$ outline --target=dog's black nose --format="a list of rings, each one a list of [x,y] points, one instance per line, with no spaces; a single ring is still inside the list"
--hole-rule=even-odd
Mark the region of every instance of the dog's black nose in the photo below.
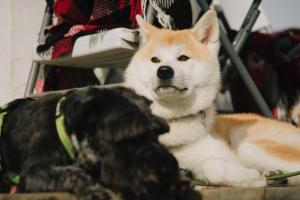
[[[163,80],[167,80],[173,77],[174,75],[174,70],[169,66],[160,66],[157,71],[157,77]]]

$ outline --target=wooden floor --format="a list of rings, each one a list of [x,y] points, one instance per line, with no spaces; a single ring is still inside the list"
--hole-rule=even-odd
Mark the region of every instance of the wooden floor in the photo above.
[[[77,200],[76,197],[68,193],[32,193],[30,194],[11,194],[13,195],[5,194],[0,194],[0,200]]]
[[[221,188],[205,189],[201,190],[202,195],[204,200],[300,200],[300,187],[270,187],[266,188]]]
[[[271,187],[267,188],[223,188],[203,189],[200,191],[203,197],[203,200],[300,200],[300,187]],[[76,200],[76,197],[70,194],[66,193],[38,193],[34,194],[16,194],[12,195],[4,194],[0,194],[0,200]]]

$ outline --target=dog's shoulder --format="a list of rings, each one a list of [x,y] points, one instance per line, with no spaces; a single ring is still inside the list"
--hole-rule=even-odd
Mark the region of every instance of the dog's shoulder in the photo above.
[[[23,105],[28,104],[29,104],[35,101],[35,99],[33,98],[20,98],[22,99],[17,99],[10,102],[6,105],[7,112],[8,111],[12,111]]]
[[[228,114],[224,115],[220,114],[216,115],[214,119],[214,123],[212,125],[212,134],[218,138],[221,138],[225,140],[225,141],[229,141],[230,135],[236,130],[241,130],[241,129],[245,130],[250,127],[264,119],[262,116],[256,114],[248,113],[242,113],[238,114]]]

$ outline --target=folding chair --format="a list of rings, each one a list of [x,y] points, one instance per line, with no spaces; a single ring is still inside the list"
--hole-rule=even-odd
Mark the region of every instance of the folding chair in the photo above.
[[[258,17],[260,12],[257,7],[261,4],[261,0],[253,0],[252,4],[244,20],[240,29],[237,34],[232,43],[230,41],[226,33],[229,30],[226,19],[219,11],[220,37],[220,39],[224,49],[228,58],[223,62],[221,63],[225,63],[224,67],[222,71],[223,86],[222,90],[224,91],[228,89],[229,86],[232,79],[233,70],[237,70],[240,75],[245,83],[261,111],[266,117],[272,117],[272,114],[265,101],[254,83],[241,59],[238,55],[250,33],[252,28]],[[33,62],[27,84],[25,94],[27,96],[33,93],[35,82],[37,78],[38,72],[41,65],[39,62]],[[43,32],[49,24],[51,17],[50,8],[47,7],[45,12],[40,34],[39,35],[39,42],[41,42],[45,39]],[[147,8],[147,18],[148,22],[152,23],[154,19],[157,15],[156,11],[150,4]],[[210,8],[206,0],[197,0],[197,1],[201,8],[202,14]],[[176,25],[172,22],[171,18],[170,28],[175,29]],[[232,63],[235,68],[232,67]]]

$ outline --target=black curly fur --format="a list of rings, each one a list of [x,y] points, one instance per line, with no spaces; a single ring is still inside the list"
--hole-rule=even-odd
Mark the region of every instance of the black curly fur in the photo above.
[[[37,192],[66,191],[78,195],[80,199],[95,199],[104,200],[112,198],[104,187],[112,190],[126,200],[190,200],[201,199],[199,194],[192,189],[189,181],[181,179],[178,173],[178,164],[174,157],[158,142],[158,135],[167,132],[169,128],[166,122],[151,114],[149,107],[150,101],[125,88],[101,89],[94,87],[68,92],[60,108],[65,117],[65,126],[68,133],[75,133],[80,144],[80,151],[75,162],[71,161],[60,141],[57,134],[55,124],[55,111],[57,103],[62,96],[58,94],[49,94],[36,100],[28,98],[15,101],[9,104],[2,130],[1,141],[1,151],[3,174],[15,173],[20,175],[20,183],[18,187],[18,192]]]

